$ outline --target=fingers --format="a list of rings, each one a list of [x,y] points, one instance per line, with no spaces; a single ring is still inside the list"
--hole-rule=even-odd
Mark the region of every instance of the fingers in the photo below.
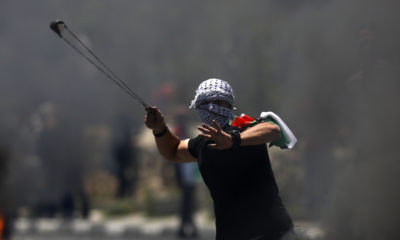
[[[214,128],[204,123],[201,125],[201,126],[202,129],[206,129],[211,132],[217,132],[217,129]]]
[[[199,125],[197,129],[203,133],[210,134],[212,133],[212,130],[204,128],[205,127],[200,126]]]
[[[214,124],[216,128],[214,128],[204,123],[200,126],[198,126],[198,130],[202,132],[203,133],[198,135],[201,136],[208,138],[211,138],[216,135],[221,133],[222,129],[221,125],[217,122],[214,120],[213,119],[213,124]]]
[[[216,127],[218,132],[220,132],[222,129],[221,125],[216,121],[214,120],[212,121],[213,123]]]
[[[154,109],[150,107],[146,107],[145,110],[148,112],[145,115],[145,122],[148,121],[154,121],[155,119],[155,111]]]
[[[204,123],[203,122],[202,127],[208,129],[209,131],[218,132],[222,131],[222,127],[221,126],[217,121],[214,120],[212,121],[214,125],[217,128],[214,128]]]
[[[158,110],[158,108],[154,106],[149,106],[145,107],[145,110],[148,112],[157,112]]]
[[[149,106],[144,109],[148,112],[147,113],[146,115],[148,116],[150,115],[155,117],[156,119],[156,116],[160,114],[160,112],[158,108],[156,107],[151,107]]]
[[[151,114],[146,114],[144,118],[145,125],[149,128],[153,128],[152,127],[154,124],[154,116]]]
[[[158,123],[158,122],[162,121],[162,115],[160,111],[157,107],[153,106],[153,107],[148,106],[144,108],[147,112],[145,115],[144,119],[145,125],[149,128],[154,129]]]
[[[221,125],[213,119],[212,123],[214,124],[215,128],[203,123],[201,126],[198,126],[198,130],[202,132],[199,135],[197,135],[206,139],[213,140],[214,142],[207,145],[207,148],[212,149],[222,150],[230,148],[232,145],[231,138],[230,140],[230,135],[223,131]]]
[[[215,139],[221,132],[214,128],[209,126],[209,125],[203,123],[202,125],[197,127],[198,130],[202,132],[197,136],[200,136],[209,139]]]
[[[200,133],[202,134],[198,134],[198,136],[208,139],[212,139],[212,135],[208,134],[204,134]]]
[[[200,136],[208,139],[212,139],[217,134],[216,130],[204,128],[200,126],[198,126],[198,130],[202,132],[197,136]]]
[[[219,123],[214,120],[213,119],[213,124],[217,127],[215,128],[214,128],[204,123],[200,126],[198,126],[198,130],[199,130],[204,134],[208,135],[213,136],[217,134],[221,133],[222,129],[222,128]]]

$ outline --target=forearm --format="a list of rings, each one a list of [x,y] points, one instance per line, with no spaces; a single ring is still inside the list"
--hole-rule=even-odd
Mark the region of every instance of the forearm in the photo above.
[[[256,125],[247,129],[240,134],[241,140],[241,146],[256,145],[263,144],[274,141],[280,137],[280,128],[276,125],[271,123],[265,122]]]
[[[155,139],[158,150],[163,157],[167,159],[172,161],[176,158],[177,150],[178,146],[180,142],[180,139],[167,128],[167,132],[161,136],[157,137],[155,135]],[[164,129],[160,130],[154,130],[154,133],[159,133],[163,131]]]

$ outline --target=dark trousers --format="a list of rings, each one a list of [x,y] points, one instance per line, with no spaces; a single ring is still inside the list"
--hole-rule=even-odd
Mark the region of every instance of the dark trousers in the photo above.
[[[182,189],[181,211],[181,217],[182,225],[187,224],[193,225],[194,223],[193,219],[194,205],[194,193],[195,187],[193,186],[183,186]]]
[[[181,186],[182,191],[181,206],[180,216],[181,218],[181,225],[180,225],[178,233],[179,237],[183,238],[192,237],[196,237],[198,233],[193,219],[193,215],[195,208],[195,195],[194,197],[195,190],[195,186],[193,185],[189,186],[187,185],[185,186]]]

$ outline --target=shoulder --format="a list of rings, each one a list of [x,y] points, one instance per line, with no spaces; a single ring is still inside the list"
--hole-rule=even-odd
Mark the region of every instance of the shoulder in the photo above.
[[[188,150],[193,157],[198,158],[200,152],[203,145],[204,145],[205,141],[205,139],[199,136],[198,136],[194,138],[187,139],[187,144]]]
[[[186,140],[188,145],[189,150],[191,148],[198,148],[200,144],[201,144],[206,141],[205,140],[205,139],[199,136],[196,136],[198,137],[188,139]]]

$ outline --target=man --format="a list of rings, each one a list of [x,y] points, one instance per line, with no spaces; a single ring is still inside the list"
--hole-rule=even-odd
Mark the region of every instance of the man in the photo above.
[[[266,143],[271,143],[280,138],[281,134],[279,126],[269,122],[260,122],[250,127],[240,129],[231,125],[230,120],[234,118],[232,111],[234,105],[232,89],[228,83],[219,79],[208,79],[200,84],[196,91],[196,95],[190,107],[196,109],[202,122],[198,129],[201,133],[196,138],[181,140],[169,130],[159,109],[155,107],[146,107],[147,113],[145,117],[145,123],[148,128],[152,129],[159,152],[167,159],[176,162],[197,162],[202,176],[212,196],[216,221],[216,239],[238,240],[287,239],[287,235],[292,231],[293,226],[292,221],[279,196],[278,190],[269,160]]]
[[[199,178],[198,173],[197,175],[198,170],[196,162],[189,163],[175,163],[176,180],[181,191],[180,214],[180,225],[178,230],[178,234],[179,238],[196,238],[198,235],[197,230],[196,223],[194,219],[195,206],[195,202],[196,188]],[[174,117],[175,126],[173,132],[178,138],[183,139],[188,138],[187,115],[187,111],[185,107],[180,107]]]

